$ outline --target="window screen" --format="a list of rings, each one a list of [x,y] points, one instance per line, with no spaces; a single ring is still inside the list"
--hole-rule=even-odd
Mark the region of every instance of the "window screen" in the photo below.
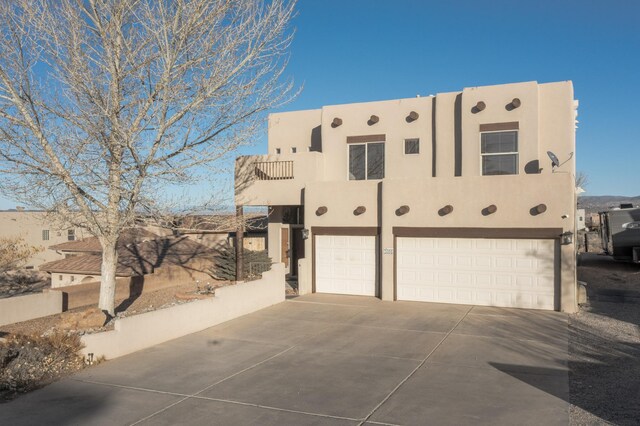
[[[385,159],[384,161],[385,150],[383,142],[373,142],[375,143],[355,144],[349,144],[349,180],[383,179],[384,175]]]
[[[419,154],[419,139],[405,139],[405,145],[404,150],[405,148],[405,154]]]
[[[504,132],[481,133],[481,140],[482,170],[482,175],[509,175],[518,173],[518,131],[506,131]]]
[[[349,180],[364,180],[366,177],[365,173],[366,169],[366,145],[355,145],[351,144],[353,145],[349,145]]]
[[[384,143],[368,143],[367,146],[367,179],[380,179],[384,178]]]

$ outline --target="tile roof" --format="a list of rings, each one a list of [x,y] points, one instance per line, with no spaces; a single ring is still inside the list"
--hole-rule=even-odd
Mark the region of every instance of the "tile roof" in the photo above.
[[[186,265],[193,261],[211,259],[213,254],[211,249],[183,236],[181,237],[162,238],[118,246],[118,263],[116,275],[123,276],[141,275],[151,273],[156,267],[172,265]],[[100,275],[102,259],[99,254],[84,254],[70,257],[56,261],[45,263],[38,268],[43,271],[58,273],[70,273]]]
[[[66,242],[50,246],[49,249],[58,251],[77,252],[99,253],[102,252],[102,248],[97,237],[90,237],[84,239]],[[142,228],[128,228],[123,231],[118,242],[118,246],[125,246],[132,243],[140,242],[151,239],[155,239],[160,237],[156,234],[148,231]]]

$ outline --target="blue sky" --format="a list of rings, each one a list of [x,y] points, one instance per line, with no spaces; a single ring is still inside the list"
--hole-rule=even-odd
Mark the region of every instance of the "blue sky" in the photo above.
[[[466,87],[535,80],[541,82],[573,80],[576,99],[580,101],[576,156],[578,168],[589,176],[587,195],[640,195],[640,86],[640,1],[594,0],[479,1],[361,0],[299,0],[296,30],[289,71],[305,87],[300,96],[281,110],[317,108],[323,105],[409,97],[459,90]]]
[[[640,195],[640,47],[640,1],[635,0],[473,1],[366,0],[298,0],[298,14],[293,23],[296,29],[288,72],[304,89],[297,99],[283,107],[281,111],[316,108],[324,105],[401,98],[460,90],[465,87],[535,80],[541,82],[573,80],[576,98],[580,100],[576,155],[578,168],[589,176],[587,195]],[[266,125],[255,146],[241,153],[266,153]],[[0,198],[0,209],[12,208],[16,203]]]

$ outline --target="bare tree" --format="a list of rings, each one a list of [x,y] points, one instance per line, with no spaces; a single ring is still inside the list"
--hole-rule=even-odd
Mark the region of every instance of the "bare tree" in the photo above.
[[[0,3],[0,172],[3,180],[2,191],[13,199],[50,211],[74,226],[84,227],[99,239],[103,249],[102,273],[99,306],[109,317],[114,315],[115,294],[116,246],[121,230],[133,223],[136,215],[153,213],[167,188],[198,181],[206,167],[250,140],[265,111],[291,97],[292,83],[282,79],[292,35],[290,25],[295,1],[281,0],[13,0]]]
[[[584,190],[585,188],[589,183],[589,182],[587,174],[581,171],[576,172],[575,183],[576,188],[580,188]]]
[[[0,237],[0,273],[3,273],[21,266],[31,257],[35,254],[43,250],[43,248],[41,247],[30,246],[22,237]]]

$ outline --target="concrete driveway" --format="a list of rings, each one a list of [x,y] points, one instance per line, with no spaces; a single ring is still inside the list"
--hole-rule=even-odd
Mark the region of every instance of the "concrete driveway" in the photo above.
[[[177,424],[255,425],[460,424],[568,424],[567,317],[554,312],[406,302],[384,302],[371,298],[312,294],[282,303],[259,312],[95,367],[0,406],[2,424],[172,425]]]

